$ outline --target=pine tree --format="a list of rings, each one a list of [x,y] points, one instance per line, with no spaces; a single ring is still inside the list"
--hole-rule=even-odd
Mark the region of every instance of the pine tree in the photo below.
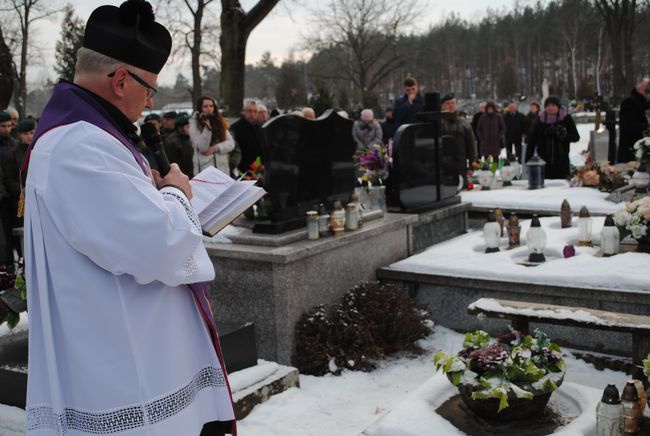
[[[65,14],[60,35],[60,39],[56,44],[56,51],[57,59],[55,69],[61,78],[70,81],[74,78],[75,67],[78,49],[82,46],[85,28],[83,21],[78,17],[76,17],[74,7],[69,3],[65,8]]]

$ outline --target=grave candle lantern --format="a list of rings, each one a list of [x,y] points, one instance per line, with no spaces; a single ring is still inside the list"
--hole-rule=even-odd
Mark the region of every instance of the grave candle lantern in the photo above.
[[[543,253],[546,243],[546,233],[542,228],[538,217],[535,214],[532,219],[531,225],[526,235],[527,242],[527,246],[529,253],[529,262],[540,263],[545,261],[545,257]]]
[[[491,253],[499,251],[499,243],[501,234],[501,230],[499,224],[496,220],[496,217],[493,211],[491,211],[488,216],[487,222],[483,228],[483,234],[486,246],[485,253]]]
[[[560,217],[561,221],[561,228],[570,228],[572,225],[572,213],[570,205],[567,199],[564,199],[561,205]]]
[[[578,246],[592,246],[591,237],[592,223],[592,219],[588,210],[586,206],[583,206],[579,212],[578,225],[578,231],[579,235],[578,242]]]
[[[601,250],[604,257],[613,256],[619,252],[620,242],[620,233],[614,222],[612,215],[608,215],[605,220],[603,228],[601,232]]]
[[[545,171],[545,161],[539,157],[536,151],[533,156],[526,164],[528,171],[528,189],[539,189],[544,187]]]
[[[509,244],[508,249],[511,249],[520,246],[520,237],[521,229],[517,215],[513,212],[510,216],[508,223],[508,234]]]

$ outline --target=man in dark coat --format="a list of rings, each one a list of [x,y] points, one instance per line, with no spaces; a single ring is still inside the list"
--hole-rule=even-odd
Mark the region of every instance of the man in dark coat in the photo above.
[[[257,105],[253,100],[245,104],[243,115],[230,127],[230,131],[241,151],[241,159],[237,167],[242,174],[249,170],[250,164],[254,162],[257,158],[262,156],[262,133],[261,128],[257,123]]]
[[[559,97],[555,96],[549,96],[544,103],[544,107],[531,127],[526,154],[526,162],[530,159],[536,150],[540,157],[545,160],[545,179],[566,179],[570,174],[570,164],[569,159],[570,143],[579,141],[580,137],[575,124],[572,118],[561,104]]]
[[[463,151],[464,158],[471,163],[477,160],[477,155],[474,136],[471,126],[464,116],[457,111],[457,102],[454,93],[447,93],[441,99],[441,108],[442,112],[454,113],[454,119],[443,119],[441,122],[441,135],[448,135],[452,137],[456,140],[457,144]],[[465,162],[463,162],[463,169],[465,169]]]
[[[646,115],[646,111],[649,107],[648,99],[650,91],[650,79],[645,78],[631,91],[630,96],[623,100],[620,107],[619,138],[619,143],[617,157],[617,161],[622,163],[634,160],[636,159],[633,148],[634,143],[644,136],[644,131],[648,128],[649,124]]]
[[[486,108],[487,102],[484,101],[479,104],[479,111],[474,114],[472,118],[471,125],[473,130],[474,136],[476,140],[477,156],[481,156],[483,153],[480,144],[480,139],[478,135],[478,123],[482,114],[484,113]]]
[[[5,239],[8,243],[9,253],[13,255],[14,248],[22,257],[22,249],[19,238],[13,235],[13,228],[22,226],[22,218],[17,217],[18,205],[21,189],[25,184],[27,172],[20,174],[20,168],[27,150],[32,141],[36,126],[35,120],[29,118],[18,122],[15,131],[19,142],[9,148],[2,163],[3,177],[4,185],[8,194],[5,201],[6,207],[3,211],[3,220]],[[14,256],[12,256],[7,260],[12,261]]]
[[[165,138],[163,142],[166,154],[170,163],[176,163],[184,174],[190,178],[194,177],[193,170],[193,165],[194,149],[189,132],[189,117],[186,115],[179,115],[175,120],[175,127],[174,131],[168,134]]]
[[[396,131],[402,124],[408,124],[417,122],[416,117],[416,113],[424,111],[424,99],[419,92],[419,86],[415,78],[411,77],[407,77],[404,82],[404,93],[395,102],[393,110],[393,117],[395,121]]]
[[[517,102],[511,100],[508,105],[507,111],[503,116],[506,130],[505,134],[506,144],[506,149],[508,156],[508,161],[514,154],[521,163],[522,160],[522,155],[521,151],[522,145],[522,137],[524,136],[526,129],[526,118],[522,113],[518,111],[518,107]]]
[[[396,126],[395,120],[393,116],[393,109],[388,107],[385,111],[385,121],[381,122],[381,127],[383,136],[382,140],[384,144],[388,144],[388,140],[390,140],[394,135],[397,129],[397,124]]]

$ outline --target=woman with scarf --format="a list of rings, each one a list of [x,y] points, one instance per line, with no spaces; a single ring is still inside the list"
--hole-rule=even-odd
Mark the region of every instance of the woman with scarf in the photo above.
[[[203,96],[198,99],[190,124],[189,134],[195,149],[194,152],[194,175],[197,175],[200,171],[209,166],[214,166],[226,174],[230,175],[229,155],[235,146],[235,142],[228,129],[227,121],[222,116],[217,106],[216,101],[211,97]]]
[[[531,126],[526,153],[526,162],[530,159],[536,150],[539,156],[546,161],[545,174],[545,179],[567,179],[570,174],[570,166],[569,159],[570,143],[579,141],[580,137],[573,119],[561,104],[558,96],[549,96],[544,103],[544,110],[540,111],[537,117]]]
[[[355,142],[357,150],[377,144],[383,144],[383,135],[381,126],[377,120],[375,120],[373,111],[370,109],[364,109],[361,113],[360,120],[355,121],[353,125],[352,135]]]

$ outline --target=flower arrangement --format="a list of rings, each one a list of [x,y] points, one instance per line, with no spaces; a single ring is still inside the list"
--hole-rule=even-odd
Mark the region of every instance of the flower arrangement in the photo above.
[[[444,372],[455,386],[468,385],[473,389],[471,396],[472,400],[499,399],[498,413],[509,406],[508,396],[513,394],[516,398],[533,399],[533,391],[553,392],[561,383],[565,372],[565,362],[562,357],[562,351],[558,345],[551,342],[546,334],[536,329],[534,336],[524,335],[517,331],[513,331],[496,339],[491,338],[488,333],[480,330],[473,333],[467,333],[463,343],[463,348],[456,356],[441,352],[437,353],[434,359],[436,367]]]
[[[249,169],[244,173],[243,178],[245,180],[261,180],[263,176],[265,168],[260,156],[258,156],[255,161],[254,161],[249,165]]]
[[[626,177],[631,176],[637,166],[637,162],[631,162],[622,167],[613,166],[608,162],[604,162],[600,164],[595,163],[591,154],[587,154],[584,166],[574,170],[570,182],[570,186],[575,187],[593,187],[605,192],[611,192],[619,188],[627,185]]]
[[[626,204],[624,209],[619,210],[614,216],[614,223],[618,226],[621,233],[621,239],[630,234],[634,239],[639,239],[648,235],[648,224],[650,221],[650,197],[643,197],[635,201]]]
[[[389,148],[381,144],[375,144],[365,147],[354,153],[355,166],[357,166],[359,182],[364,182],[370,185],[381,185],[389,176],[390,165],[392,164],[392,156],[390,155]]]
[[[648,354],[647,358],[643,360],[642,359],[644,375],[649,379],[650,382],[650,354]]]
[[[0,325],[6,322],[9,329],[13,329],[18,323],[20,319],[20,313],[26,311],[27,307],[26,296],[26,287],[23,269],[21,261],[16,272],[11,271],[5,266],[0,266]]]
[[[640,161],[645,160],[646,161],[650,159],[650,132],[646,131],[644,137],[638,140],[633,146],[635,154],[636,159]]]

